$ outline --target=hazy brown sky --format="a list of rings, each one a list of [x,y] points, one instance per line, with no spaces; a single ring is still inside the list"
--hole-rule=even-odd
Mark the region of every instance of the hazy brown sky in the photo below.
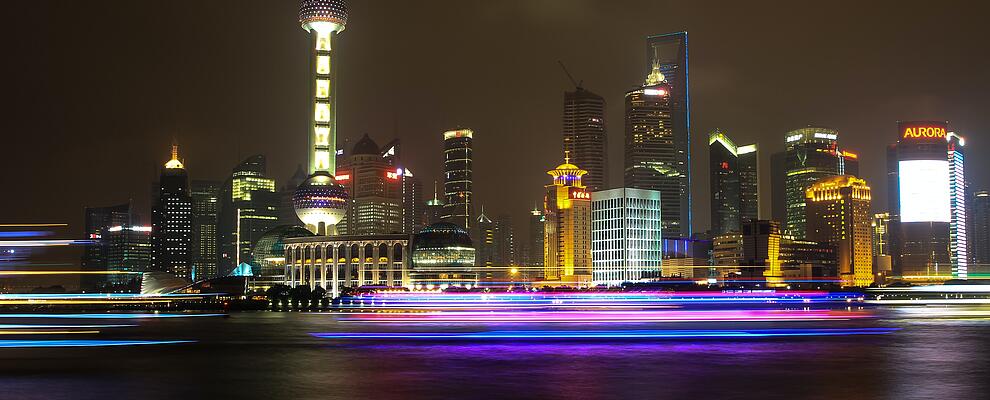
[[[349,22],[339,41],[339,137],[354,140],[366,132],[382,144],[396,136],[403,141],[406,162],[428,187],[441,175],[441,131],[458,125],[476,130],[475,196],[491,214],[512,213],[521,232],[525,210],[541,197],[547,169],[560,162],[561,93],[571,87],[556,62],[561,59],[586,88],[606,97],[612,183],[621,183],[623,93],[644,78],[645,35],[689,30],[693,120],[696,231],[708,228],[707,132],[719,126],[738,142],[759,141],[766,155],[783,147],[784,131],[813,123],[839,129],[841,146],[862,154],[862,174],[875,189],[875,209],[885,205],[884,145],[896,139],[895,122],[900,119],[947,119],[952,129],[968,136],[967,176],[976,188],[988,187],[987,156],[990,122],[990,33],[985,26],[986,8],[981,2],[842,1],[814,2],[589,1],[581,0],[471,1],[351,1]],[[57,2],[25,1],[4,4],[3,45],[3,98],[0,221],[55,221],[81,225],[84,207],[118,203],[131,198],[145,210],[158,166],[167,160],[170,141],[177,139],[192,179],[222,179],[241,158],[258,152],[268,155],[270,173],[284,181],[305,158],[307,107],[307,39],[297,22],[297,1],[97,1]],[[769,179],[764,179],[763,210],[769,215]]]

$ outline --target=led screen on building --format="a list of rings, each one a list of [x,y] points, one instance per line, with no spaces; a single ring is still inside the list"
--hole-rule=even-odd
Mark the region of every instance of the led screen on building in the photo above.
[[[949,169],[948,160],[909,160],[907,161],[899,161],[899,174],[900,208],[901,222],[950,222],[950,200]]]

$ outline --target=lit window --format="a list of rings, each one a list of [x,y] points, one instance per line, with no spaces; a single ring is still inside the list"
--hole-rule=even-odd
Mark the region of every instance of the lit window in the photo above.
[[[330,108],[329,104],[323,103],[315,103],[315,120],[318,122],[329,122],[330,118]]]
[[[316,81],[316,98],[325,98],[329,97],[329,93],[330,85],[329,80],[320,79]]]
[[[324,74],[329,74],[330,70],[330,56],[317,56],[317,66],[316,70],[317,74],[326,75]]]

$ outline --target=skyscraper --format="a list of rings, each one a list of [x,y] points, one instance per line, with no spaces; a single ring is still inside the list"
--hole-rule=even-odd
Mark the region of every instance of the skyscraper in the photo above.
[[[152,238],[152,227],[126,224],[111,227],[106,230],[107,257],[108,265],[107,271],[135,273],[136,272],[147,272],[151,270],[153,253]],[[108,281],[114,284],[125,284],[136,279],[140,281],[141,275],[127,274],[116,274],[108,276]]]
[[[759,149],[756,143],[737,147],[737,168],[739,176],[740,188],[740,218],[741,222],[759,219],[760,202],[759,189],[760,185],[759,172]]]
[[[332,61],[332,45],[339,33],[344,30],[347,18],[347,6],[343,0],[302,0],[300,4],[299,20],[303,29],[310,33],[311,41],[310,71],[312,75],[309,82],[312,104],[309,120],[308,150],[310,175],[298,188],[293,196],[293,205],[299,218],[312,233],[323,235],[335,234],[335,226],[344,216],[348,193],[332,177],[336,170],[336,63]]]
[[[471,221],[473,213],[472,197],[473,173],[472,153],[473,131],[469,129],[458,129],[444,132],[444,184],[445,200],[442,217],[444,221],[459,225],[470,231]]]
[[[355,235],[366,235],[396,233],[403,232],[403,208],[402,178],[399,171],[385,159],[384,151],[366,134],[355,144],[353,149],[337,167],[336,176],[337,182],[344,187],[349,195],[349,205],[346,210],[346,217],[339,222],[338,229],[340,234]]]
[[[842,175],[822,179],[811,186],[806,192],[806,219],[807,239],[815,241],[831,243],[835,246],[839,277],[843,286],[866,287],[874,282],[873,267],[872,219],[870,214],[871,202],[871,191],[865,180],[849,175]]]
[[[402,199],[403,233],[415,234],[427,225],[425,205],[423,198],[423,185],[421,180],[416,176],[412,172],[409,168],[401,168],[402,175],[400,175],[402,191]]]
[[[652,73],[655,69],[664,77],[669,89],[669,118],[674,150],[674,159],[672,165],[679,176],[678,180],[680,197],[679,201],[680,237],[691,237],[693,217],[691,207],[692,201],[691,184],[692,180],[690,167],[691,163],[691,112],[688,43],[688,33],[683,31],[650,36],[647,39],[646,53],[647,57],[646,70]],[[671,236],[675,232],[667,231],[665,235]],[[665,213],[670,210],[664,208]]]
[[[770,159],[770,182],[771,220],[783,223],[787,220],[787,207],[786,186],[787,166],[786,162],[787,158],[787,151],[780,151],[771,154]]]
[[[759,210],[758,191],[757,145],[753,144],[738,147],[722,130],[715,130],[709,136],[710,155],[709,160],[710,178],[712,234],[722,235],[732,232],[739,232],[743,221],[757,219]]]
[[[711,217],[712,233],[717,236],[740,231],[740,178],[738,166],[737,146],[720,130],[715,130],[710,134],[709,141],[710,154],[709,159],[711,204]]]
[[[569,157],[564,156],[566,162],[547,172],[553,177],[553,182],[546,186],[546,196],[544,202],[544,276],[546,281],[572,286],[585,286],[590,283],[592,274],[590,226],[591,212],[590,202],[591,196],[584,186],[581,179],[586,172],[570,162]]]
[[[472,229],[472,240],[475,245],[476,253],[476,266],[483,267],[490,267],[495,265],[497,252],[495,234],[495,224],[484,212],[483,207]]]
[[[891,221],[889,213],[877,213],[873,215],[872,228],[872,235],[873,261],[874,271],[878,276],[883,277],[889,276],[892,271],[892,261],[891,250],[892,246],[891,237]]]
[[[277,225],[279,197],[275,191],[276,184],[275,180],[266,176],[266,158],[262,155],[255,155],[247,158],[234,168],[231,175],[222,188],[218,218],[218,276],[226,276],[240,263],[249,263],[253,244],[266,232]]]
[[[605,124],[605,111],[606,103],[604,98],[577,85],[574,91],[564,92],[563,124],[563,143],[564,151],[570,152],[572,161],[586,169],[588,173],[583,179],[590,192],[607,188],[608,177],[607,172],[607,138]]]
[[[950,253],[952,268],[952,277],[959,279],[968,279],[968,248],[966,196],[966,185],[964,163],[964,138],[952,132],[947,132],[946,137],[948,144],[947,156],[949,171],[950,229]]]
[[[527,247],[529,257],[525,264],[528,266],[543,266],[544,262],[544,238],[545,220],[543,211],[535,206],[529,213],[528,219],[529,227],[529,239]]]
[[[615,286],[625,283],[659,278],[661,274],[662,251],[661,247],[662,239],[661,231],[660,192],[641,189],[618,188],[602,191],[593,192],[591,205],[593,284]]]
[[[136,217],[132,214],[130,202],[118,205],[103,207],[86,207],[85,212],[85,237],[92,242],[84,248],[81,263],[82,270],[95,272],[109,270],[110,263],[108,261],[110,247],[108,230],[113,227],[120,226],[129,226],[133,223],[137,224]],[[81,282],[82,289],[88,291],[96,291],[107,281],[96,275],[83,275]],[[149,266],[150,264],[150,249],[149,251]]]
[[[514,227],[511,218],[508,214],[499,214],[494,221],[496,250],[495,264],[499,266],[514,266],[519,264],[519,259]]]
[[[806,232],[805,192],[814,183],[825,178],[839,175],[840,156],[837,150],[837,131],[825,128],[815,127],[808,127],[790,131],[785,135],[786,157],[785,163],[786,179],[785,184],[786,208],[786,220],[784,233],[797,238],[805,238]]]
[[[443,199],[439,196],[437,182],[434,182],[434,195],[432,199],[426,201],[426,224],[427,226],[442,222],[444,205]]]
[[[890,190],[891,214],[896,213],[896,223],[891,222],[894,234],[894,274],[909,277],[954,277],[964,279],[968,276],[966,254],[965,212],[963,157],[962,151],[964,140],[956,134],[947,131],[947,121],[907,121],[898,123],[898,142],[888,148],[888,178],[892,183]]]
[[[191,278],[192,266],[192,239],[193,235],[192,210],[192,200],[189,190],[188,176],[182,162],[178,160],[177,146],[173,145],[170,160],[165,164],[160,176],[160,188],[156,202],[153,207],[152,236],[152,265],[154,269],[171,273],[180,278]]]
[[[191,184],[191,192],[193,223],[192,257],[193,267],[192,279],[195,281],[217,277],[217,240],[218,232],[217,228],[218,214],[223,183],[214,181],[198,180],[193,180]]]
[[[671,102],[671,89],[660,70],[660,64],[655,64],[642,87],[626,93],[625,98],[625,133],[624,186],[628,188],[655,190],[660,192],[664,234],[674,238],[691,234],[688,219],[687,175],[684,158],[678,151],[672,119]]]
[[[968,208],[970,213],[968,220],[970,227],[968,231],[970,248],[969,253],[971,263],[979,267],[983,267],[990,262],[990,192],[986,191],[976,191],[971,198],[972,201]]]

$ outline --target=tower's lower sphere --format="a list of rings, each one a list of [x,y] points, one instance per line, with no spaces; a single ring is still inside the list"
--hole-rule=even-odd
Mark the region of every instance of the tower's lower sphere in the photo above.
[[[334,226],[345,216],[348,195],[345,188],[339,184],[326,172],[317,172],[301,183],[293,195],[293,204],[296,214],[309,230],[316,234],[332,234]]]

